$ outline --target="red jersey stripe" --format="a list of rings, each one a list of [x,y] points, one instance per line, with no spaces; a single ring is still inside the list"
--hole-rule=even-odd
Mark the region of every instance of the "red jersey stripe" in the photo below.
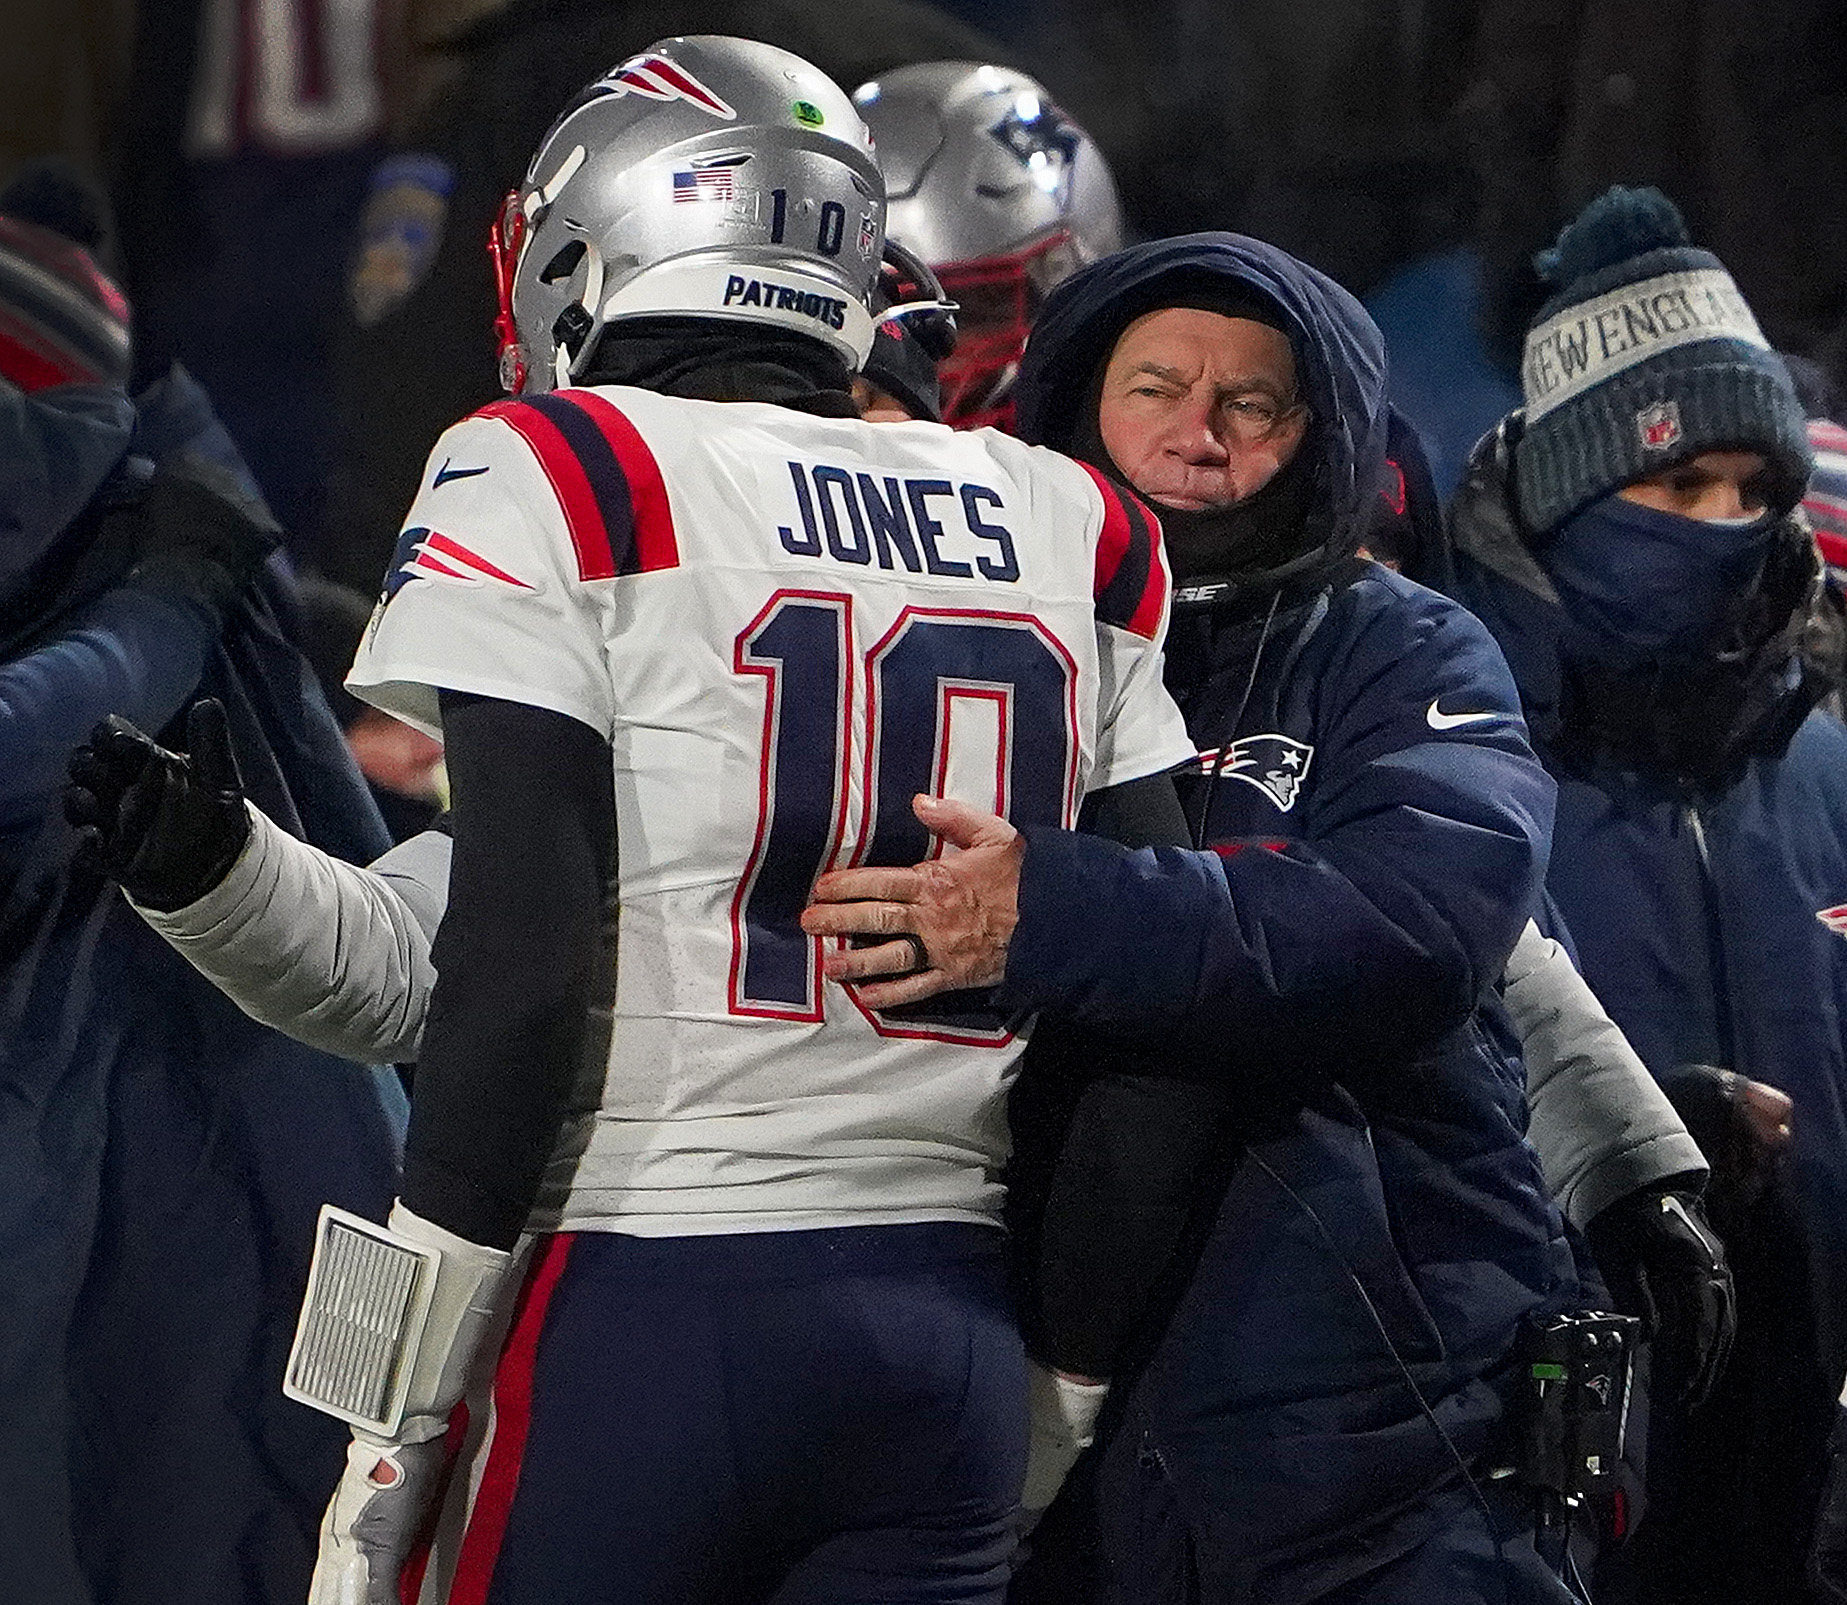
[[[1166,603],[1166,584],[1159,558],[1160,525],[1145,505],[1131,492],[1088,464],[1081,464],[1096,485],[1105,505],[1105,518],[1097,549],[1093,593],[1098,605],[1098,618],[1148,639],[1155,638]]]
[[[650,572],[679,566],[677,539],[666,487],[656,458],[631,421],[615,406],[602,397],[585,390],[570,390],[558,393],[575,403],[591,418],[610,445],[628,483],[634,523],[634,548],[631,561],[620,566],[623,573]]]
[[[610,558],[610,537],[601,508],[582,464],[558,426],[537,407],[517,398],[508,398],[481,408],[477,416],[500,418],[516,430],[532,449],[546,475],[564,515],[577,560],[581,578],[612,577],[614,570]]]

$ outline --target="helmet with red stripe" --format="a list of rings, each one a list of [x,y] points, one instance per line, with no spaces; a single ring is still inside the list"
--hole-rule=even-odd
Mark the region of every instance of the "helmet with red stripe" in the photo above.
[[[626,318],[685,316],[770,324],[817,338],[857,369],[872,343],[871,294],[879,273],[885,209],[884,187],[867,132],[849,98],[820,71],[789,52],[748,40],[703,36],[667,39],[612,69],[578,95],[540,145],[521,187],[509,196],[490,242],[499,280],[502,383],[513,392],[562,388],[584,371],[605,328]]]
[[[945,420],[959,427],[1012,426],[1012,386],[1031,323],[1044,293],[1078,267],[1121,246],[1123,225],[1114,182],[1098,148],[1034,80],[1012,69],[963,61],[907,65],[860,87],[853,98],[876,140],[889,194],[888,232],[933,266],[958,310],[959,339],[955,353],[940,368]]]

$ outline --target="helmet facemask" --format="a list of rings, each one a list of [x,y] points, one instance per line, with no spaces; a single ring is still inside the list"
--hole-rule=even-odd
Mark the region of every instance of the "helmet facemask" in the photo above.
[[[944,290],[958,307],[956,351],[939,365],[944,420],[955,428],[995,427],[1011,433],[1014,425],[1013,387],[1032,323],[1047,292],[1077,266],[1075,245],[1068,230],[1058,229],[1018,250],[939,268]]]

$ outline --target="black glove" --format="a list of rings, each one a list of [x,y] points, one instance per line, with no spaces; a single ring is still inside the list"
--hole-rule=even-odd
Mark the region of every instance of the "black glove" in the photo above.
[[[1620,1312],[1639,1317],[1651,1343],[1655,1397],[1679,1399],[1692,1406],[1705,1401],[1726,1364],[1736,1327],[1735,1291],[1721,1242],[1708,1224],[1697,1192],[1669,1185],[1646,1188],[1617,1199],[1589,1222],[1584,1233]]]
[[[228,471],[194,456],[183,456],[160,468],[141,497],[110,515],[131,521],[131,543],[137,558],[130,578],[203,604],[220,618],[280,543],[281,530],[263,503],[250,497]]]
[[[1794,1109],[1788,1097],[1776,1088],[1715,1066],[1690,1063],[1675,1066],[1662,1077],[1661,1084],[1712,1168],[1703,1193],[1707,1216],[1723,1238],[1733,1239],[1749,1232],[1757,1205],[1776,1175],[1780,1157],[1789,1147]]]
[[[64,815],[82,834],[81,859],[120,883],[138,904],[163,913],[194,902],[224,879],[247,841],[250,829],[240,774],[231,748],[223,704],[209,697],[192,705],[187,727],[190,755],[168,751],[124,719],[113,714],[94,729],[89,744],[76,748],[68,765],[73,783],[64,794]]]
[[[1815,1597],[1823,1605],[1847,1605],[1847,1409],[1837,1415],[1829,1446],[1829,1457],[1823,1493],[1818,1509],[1809,1558],[1809,1581]]]

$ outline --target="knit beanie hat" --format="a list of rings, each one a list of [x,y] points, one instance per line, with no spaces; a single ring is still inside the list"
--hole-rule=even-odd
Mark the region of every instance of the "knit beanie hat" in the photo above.
[[[1693,246],[1678,209],[1658,189],[1613,187],[1588,205],[1534,261],[1540,276],[1555,292],[1537,313],[1527,335],[1522,368],[1526,427],[1514,453],[1514,488],[1520,518],[1533,533],[1547,533],[1583,507],[1680,460],[1708,450],[1739,449],[1761,451],[1768,459],[1774,509],[1784,513],[1798,503],[1811,468],[1804,413],[1782,361],[1768,344],[1730,275],[1712,254]]]
[[[126,385],[130,375],[129,307],[123,294],[89,254],[102,233],[95,203],[75,178],[51,168],[31,169],[0,194],[0,377],[27,391],[68,384]]]

